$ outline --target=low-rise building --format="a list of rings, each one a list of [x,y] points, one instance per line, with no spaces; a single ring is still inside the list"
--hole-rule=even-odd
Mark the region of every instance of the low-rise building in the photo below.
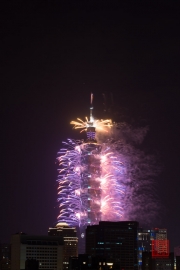
[[[63,238],[59,236],[36,236],[28,235],[20,233],[21,234],[16,234],[12,236],[11,241],[11,270],[25,270],[25,264],[26,260],[31,259],[35,260],[39,262],[39,270],[43,269],[44,270],[62,270],[63,266]]]

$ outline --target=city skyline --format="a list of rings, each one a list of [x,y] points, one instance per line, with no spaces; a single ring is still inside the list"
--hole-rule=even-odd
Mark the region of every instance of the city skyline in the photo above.
[[[97,5],[88,6],[61,4],[54,6],[48,3],[25,6],[21,1],[16,4],[10,4],[6,6],[3,29],[2,84],[3,93],[1,101],[2,129],[1,136],[2,145],[1,197],[0,209],[2,217],[0,241],[8,242],[11,234],[21,231],[38,234],[45,234],[49,226],[55,225],[58,214],[56,188],[57,168],[56,157],[62,141],[69,137],[78,139],[80,135],[70,127],[69,122],[77,116],[82,118],[86,115],[89,101],[89,95],[92,91],[95,96],[94,104],[96,117],[103,118],[103,94],[112,92],[117,109],[115,114],[121,120],[136,126],[149,126],[149,131],[141,147],[143,151],[154,154],[160,159],[162,170],[157,179],[157,191],[163,206],[162,212],[155,222],[154,227],[167,228],[171,246],[179,246],[180,240],[178,210],[180,206],[179,197],[180,188],[179,183],[180,174],[179,169],[180,131],[178,123],[179,107],[179,85],[178,68],[179,58],[178,15],[176,6],[146,4],[139,6],[135,4],[113,5]]]

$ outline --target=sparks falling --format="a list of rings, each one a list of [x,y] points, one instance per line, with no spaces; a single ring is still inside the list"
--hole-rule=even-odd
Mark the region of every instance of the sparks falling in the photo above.
[[[125,123],[113,123],[110,119],[104,120],[96,120],[93,116],[93,96],[91,93],[91,99],[90,114],[89,121],[86,116],[85,121],[78,118],[77,121],[72,121],[71,123],[75,129],[79,129],[86,132],[87,138],[85,141],[77,141],[69,139],[65,142],[63,142],[64,146],[58,154],[59,170],[59,174],[58,181],[59,185],[58,190],[59,213],[58,222],[66,222],[70,225],[79,227],[82,238],[87,225],[97,224],[101,221],[110,221],[131,220],[135,219],[139,221],[151,219],[156,211],[156,201],[152,194],[152,186],[153,178],[156,173],[152,158],[144,155],[142,151],[138,150],[135,146],[141,143],[147,131],[147,128],[134,129]]]

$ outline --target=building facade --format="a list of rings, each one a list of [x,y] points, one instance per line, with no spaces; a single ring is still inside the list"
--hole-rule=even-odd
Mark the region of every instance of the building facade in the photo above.
[[[173,269],[177,270],[180,270],[180,256],[175,256],[175,268]]]
[[[174,253],[175,267],[176,270],[180,270],[180,246],[176,246],[178,247],[174,247]]]
[[[170,253],[168,257],[161,257],[153,258],[151,252],[143,252],[142,257],[142,270],[174,270],[174,253]]]
[[[0,270],[6,270],[10,269],[11,265],[11,260],[10,262],[11,257],[10,250],[10,244],[0,243]]]
[[[76,229],[75,227],[70,227],[66,224],[68,223],[58,223],[55,227],[49,228],[48,235],[51,236],[58,236],[62,237],[64,241],[63,252],[63,268],[64,270],[68,269],[69,259],[71,257],[77,257],[78,255],[78,241]]]
[[[151,229],[147,229],[139,228],[138,231],[138,263],[139,269],[142,269],[142,256],[143,252],[151,252],[151,257],[153,252],[154,257],[158,257],[158,254],[160,257],[164,257],[160,255],[165,255],[165,257],[168,257],[169,255],[169,243],[167,239],[167,229],[161,229],[157,228]]]
[[[129,270],[138,270],[137,254],[138,256],[137,246],[137,242],[138,222],[133,221],[111,222],[106,221],[102,221],[97,225],[88,226],[86,230],[86,253],[94,257],[100,258],[108,265],[113,269],[117,269],[122,270],[124,269]]]
[[[63,266],[63,238],[58,236],[34,236],[22,234],[14,234],[11,239],[11,270],[24,270],[26,261],[31,259],[35,260],[39,262],[39,269],[48,270],[62,270]]]

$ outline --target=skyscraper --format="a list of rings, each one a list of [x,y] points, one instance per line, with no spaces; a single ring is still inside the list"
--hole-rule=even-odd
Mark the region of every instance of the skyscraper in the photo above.
[[[99,224],[98,223],[102,218],[101,191],[102,190],[100,181],[101,171],[101,156],[100,156],[102,148],[101,144],[98,144],[95,136],[96,134],[95,121],[92,114],[93,110],[93,94],[91,94],[90,116],[89,121],[87,119],[85,130],[86,128],[87,139],[79,144],[77,143],[71,142],[71,151],[62,152],[58,159],[61,167],[59,178],[59,193],[60,209],[59,222],[66,222],[72,226],[76,225],[78,231],[79,241],[79,253],[84,253],[85,249],[85,232],[87,225]],[[109,125],[109,119],[107,123]]]

